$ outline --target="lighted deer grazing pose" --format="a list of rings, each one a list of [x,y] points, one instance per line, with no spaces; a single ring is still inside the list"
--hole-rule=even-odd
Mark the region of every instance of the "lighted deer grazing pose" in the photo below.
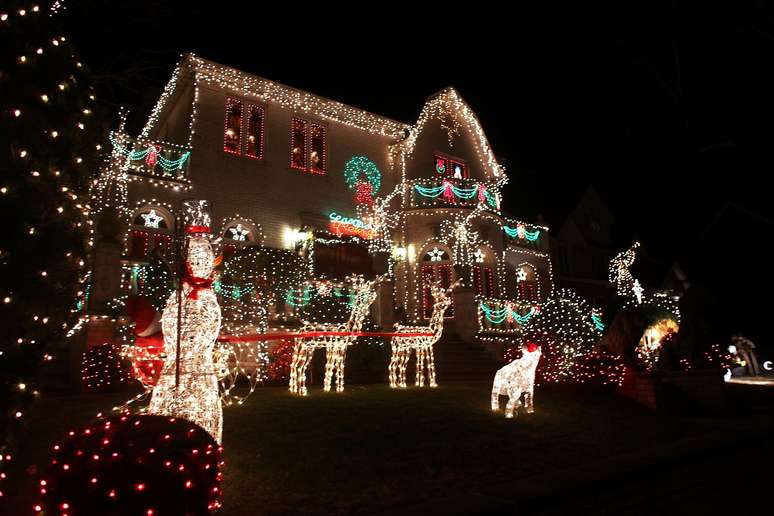
[[[451,292],[461,283],[459,279],[447,289],[442,288],[439,281],[430,287],[434,303],[433,310],[428,326],[406,326],[396,323],[395,328],[397,333],[415,334],[430,334],[426,336],[393,336],[391,340],[392,353],[389,368],[389,379],[391,388],[406,387],[406,366],[413,349],[416,353],[416,377],[415,384],[420,387],[424,387],[424,372],[426,364],[429,387],[437,387],[435,372],[433,346],[442,336],[444,314],[452,302]]]
[[[351,334],[360,331],[370,306],[376,298],[375,285],[380,281],[381,277],[373,281],[367,281],[361,276],[352,276],[347,280],[350,282],[351,310],[348,321],[341,323],[312,323],[306,320],[300,332],[321,333],[343,333],[347,335],[324,335],[296,338],[291,364],[289,390],[296,394],[307,395],[306,378],[306,372],[313,355],[315,349],[324,347],[326,351],[326,363],[324,381],[324,390],[330,392],[334,375],[336,380],[336,391],[341,393],[344,389],[344,364],[347,347],[353,344],[357,337]]]
[[[505,417],[510,418],[514,417],[514,412],[521,404],[521,398],[524,394],[524,406],[527,413],[534,413],[533,401],[535,372],[542,353],[538,345],[530,343],[522,347],[523,355],[497,371],[495,375],[491,399],[491,404],[493,412],[499,410],[499,395],[506,395],[510,398],[505,407]]]

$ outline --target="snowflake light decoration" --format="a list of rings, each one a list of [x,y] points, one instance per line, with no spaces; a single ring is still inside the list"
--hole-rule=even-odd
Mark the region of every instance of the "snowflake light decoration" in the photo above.
[[[526,281],[527,277],[527,273],[523,267],[519,268],[516,274],[517,274],[517,282],[519,282]]]
[[[232,240],[239,241],[246,241],[249,234],[249,231],[242,226],[240,222],[236,226],[229,228],[229,232],[231,232],[232,236]]]
[[[159,216],[153,208],[149,212],[141,215],[143,219],[145,227],[158,229],[160,222],[164,220],[160,215]]]
[[[483,252],[479,247],[475,252],[474,255],[476,264],[477,263],[483,263],[485,260],[485,256]]]
[[[426,254],[430,257],[430,261],[442,261],[444,256],[445,252],[437,247],[435,247]]]

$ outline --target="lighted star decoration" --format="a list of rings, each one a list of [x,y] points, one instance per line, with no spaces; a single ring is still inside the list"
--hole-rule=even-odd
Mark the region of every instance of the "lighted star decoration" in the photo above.
[[[632,290],[636,298],[638,303],[640,304],[642,303],[643,293],[644,290],[639,281],[635,279],[634,282],[634,286],[633,284]]]
[[[158,228],[161,221],[165,219],[156,213],[154,209],[151,209],[148,213],[140,215],[143,219],[145,227],[154,228]]]
[[[527,273],[523,267],[518,269],[517,274],[517,282],[521,282],[526,280],[527,278]]]
[[[241,224],[238,224],[234,227],[228,229],[232,234],[232,239],[236,241],[246,241],[249,234],[249,232],[247,229],[243,228]]]
[[[439,249],[435,247],[426,254],[430,257],[430,261],[442,261],[445,253],[444,251]]]
[[[476,249],[476,250],[474,254],[476,263],[483,263],[485,258],[485,256],[481,249]]]

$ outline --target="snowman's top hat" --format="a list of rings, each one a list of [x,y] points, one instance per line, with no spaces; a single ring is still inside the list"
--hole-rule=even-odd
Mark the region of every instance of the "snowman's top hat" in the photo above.
[[[182,202],[184,226],[186,233],[191,236],[211,235],[211,227],[210,204],[208,200],[186,200]]]

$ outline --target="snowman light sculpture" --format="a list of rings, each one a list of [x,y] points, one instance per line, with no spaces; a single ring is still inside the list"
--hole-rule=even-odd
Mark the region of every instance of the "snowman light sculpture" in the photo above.
[[[148,412],[186,419],[204,428],[220,444],[222,436],[222,408],[215,368],[213,361],[213,349],[220,330],[221,312],[212,284],[214,261],[214,255],[209,236],[210,219],[207,201],[185,201],[184,205],[186,226],[185,275],[182,279],[182,289],[171,294],[167,301],[161,319],[165,353],[166,357],[160,378],[153,390]]]

